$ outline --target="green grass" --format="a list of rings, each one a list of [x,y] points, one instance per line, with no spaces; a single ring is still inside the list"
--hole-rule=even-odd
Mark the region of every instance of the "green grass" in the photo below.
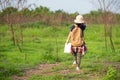
[[[66,78],[62,75],[57,74],[56,76],[56,74],[52,76],[47,75],[49,76],[44,76],[40,75],[42,76],[38,75],[34,75],[28,80],[67,80],[69,78]]]
[[[22,77],[24,70],[26,70],[32,68],[39,64],[48,63],[53,63],[60,62],[61,66],[57,66],[53,69],[51,70],[54,72],[66,69],[74,70],[71,68],[72,60],[72,55],[63,53],[64,45],[68,34],[70,29],[70,27],[62,26],[64,27],[56,27],[52,28],[51,26],[33,27],[24,27],[23,30],[24,41],[22,45],[20,39],[19,42],[22,52],[19,51],[18,47],[13,45],[11,37],[11,34],[8,26],[4,25],[0,27],[0,80],[12,80],[12,75],[21,75]],[[100,80],[107,76],[109,72],[106,72],[110,70],[109,67],[111,67],[118,71],[116,71],[117,76],[117,80],[119,80],[120,76],[119,77],[120,71],[120,45],[120,26],[118,25],[113,27],[113,40],[116,51],[117,52],[112,52],[110,48],[110,44],[109,37],[107,37],[108,44],[108,48],[107,51],[104,45],[103,26],[101,25],[88,25],[88,26],[85,32],[85,38],[88,49],[87,53],[86,54],[82,60],[81,67],[81,68],[84,72],[80,75],[72,73],[67,75],[57,74],[48,76],[38,75],[34,75],[29,78],[29,80],[62,80],[79,79],[79,78],[83,80]],[[19,29],[14,26],[15,34],[16,34],[18,39],[19,39]]]

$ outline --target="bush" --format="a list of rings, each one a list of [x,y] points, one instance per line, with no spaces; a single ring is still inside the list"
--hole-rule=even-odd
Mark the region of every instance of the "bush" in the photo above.
[[[109,66],[106,76],[102,79],[105,80],[117,80],[117,72],[114,68],[110,67]]]

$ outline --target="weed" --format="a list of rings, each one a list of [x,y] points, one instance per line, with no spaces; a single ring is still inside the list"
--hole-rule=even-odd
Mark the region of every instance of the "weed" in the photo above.
[[[25,27],[25,25],[23,25],[23,44],[20,44],[21,50],[22,48],[22,52],[19,52],[18,48],[12,44],[11,35],[9,29],[9,27],[5,25],[0,25],[0,80],[10,80],[12,75],[16,74],[17,75],[23,75],[22,72],[26,69],[32,68],[39,64],[46,63],[54,63],[57,61],[61,62],[61,66],[57,67],[56,68],[55,66],[53,71],[58,71],[69,68],[70,70],[74,69],[70,67],[72,65],[73,59],[72,55],[63,53],[63,52],[65,41],[69,32],[70,28],[71,27],[53,27],[40,25],[40,23],[36,23],[36,25],[35,25],[31,23],[32,24],[27,24],[32,26],[30,27]],[[99,73],[104,73],[103,69],[109,66],[110,65],[105,65],[106,63],[104,62],[108,61],[112,63],[118,62],[119,65],[120,59],[120,44],[119,46],[120,36],[119,38],[120,31],[119,24],[118,27],[113,27],[113,38],[114,44],[116,51],[116,53],[112,53],[110,49],[108,47],[107,51],[104,46],[103,27],[102,25],[87,25],[90,26],[86,28],[85,33],[85,38],[88,49],[87,53],[82,60],[81,67],[81,68],[84,72],[80,77],[80,75],[72,74],[70,75],[68,74],[64,76],[65,75],[58,74],[50,76],[44,76],[42,77],[38,75],[36,76],[32,76],[30,79],[30,80],[49,79],[53,80],[58,78],[60,80],[66,80],[78,78],[82,78],[83,80],[90,79],[90,78],[89,74],[91,74],[92,75],[94,73],[98,74],[95,76],[91,76],[93,77],[91,80],[92,80],[97,76],[98,76],[98,79],[102,74]],[[112,69],[110,68],[107,73],[107,74],[104,79],[106,79],[111,76],[115,75],[116,73],[115,69]],[[17,32],[18,31],[19,31],[17,27],[13,27],[16,31],[14,32],[17,33],[18,40],[19,38],[19,36]],[[116,66],[117,71],[118,69],[118,75],[119,73],[119,66]],[[109,41],[108,37],[107,40],[108,41]],[[87,77],[87,78],[84,77],[88,76]],[[110,45],[109,43],[108,46]],[[119,75],[117,76],[120,77]]]
[[[46,76],[40,75],[35,75],[33,76],[29,79],[27,80],[70,80],[68,79],[62,75],[58,74],[54,74],[56,75],[50,75]]]
[[[115,69],[111,67],[109,67],[106,75],[103,79],[104,80],[117,80],[117,73],[116,69]]]

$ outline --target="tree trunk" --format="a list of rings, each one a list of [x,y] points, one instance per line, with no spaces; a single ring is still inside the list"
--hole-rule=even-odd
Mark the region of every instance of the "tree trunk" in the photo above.
[[[19,25],[20,33],[20,39],[23,45],[23,38],[22,27],[23,26]]]
[[[106,33],[107,33],[106,27],[108,26],[104,25],[104,34],[105,46],[107,50],[107,40],[106,35],[107,37]]]
[[[17,37],[16,38],[16,44],[20,52],[22,52],[22,50],[19,44]]]
[[[13,26],[14,25],[10,24],[10,29],[12,37],[13,44],[15,45],[15,38],[14,33]]]
[[[114,43],[113,45],[112,36],[112,26],[110,25],[109,33],[109,37],[111,46],[112,51],[115,52]]]

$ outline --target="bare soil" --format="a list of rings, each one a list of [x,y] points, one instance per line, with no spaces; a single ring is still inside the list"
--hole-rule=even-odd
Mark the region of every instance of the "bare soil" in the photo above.
[[[67,68],[64,69],[64,68],[58,70],[54,70],[54,68],[59,67],[61,67],[61,63],[57,63],[53,64],[41,64],[32,69],[26,70],[24,71],[24,75],[22,76],[15,75],[11,78],[13,78],[13,80],[28,80],[31,76],[36,75],[41,75],[45,76],[50,75],[58,74],[58,73],[63,75],[67,75],[72,73],[73,74],[77,74],[77,75],[81,74],[85,74],[86,72],[82,70],[78,71],[75,70],[75,68],[71,69]],[[93,74],[95,73],[89,73],[91,74],[86,74],[86,77],[89,77],[89,80],[97,80],[102,76],[98,75],[100,76]],[[120,68],[120,64],[119,66],[120,63],[118,62],[119,63],[115,63],[105,62],[104,64],[115,67],[115,68],[119,70]],[[103,74],[107,73],[106,72],[106,68],[104,72]],[[63,65],[62,65],[63,67],[65,66]]]
[[[13,80],[25,80],[29,79],[32,75],[53,75],[57,73],[61,74],[66,75],[72,72],[73,73],[79,74],[81,73],[75,70],[65,69],[64,71],[64,69],[56,71],[51,70],[54,68],[55,68],[55,67],[60,65],[60,63],[56,63],[54,64],[41,64],[37,66],[33,69],[30,69],[25,71],[23,76],[19,76],[15,75],[13,76]]]

